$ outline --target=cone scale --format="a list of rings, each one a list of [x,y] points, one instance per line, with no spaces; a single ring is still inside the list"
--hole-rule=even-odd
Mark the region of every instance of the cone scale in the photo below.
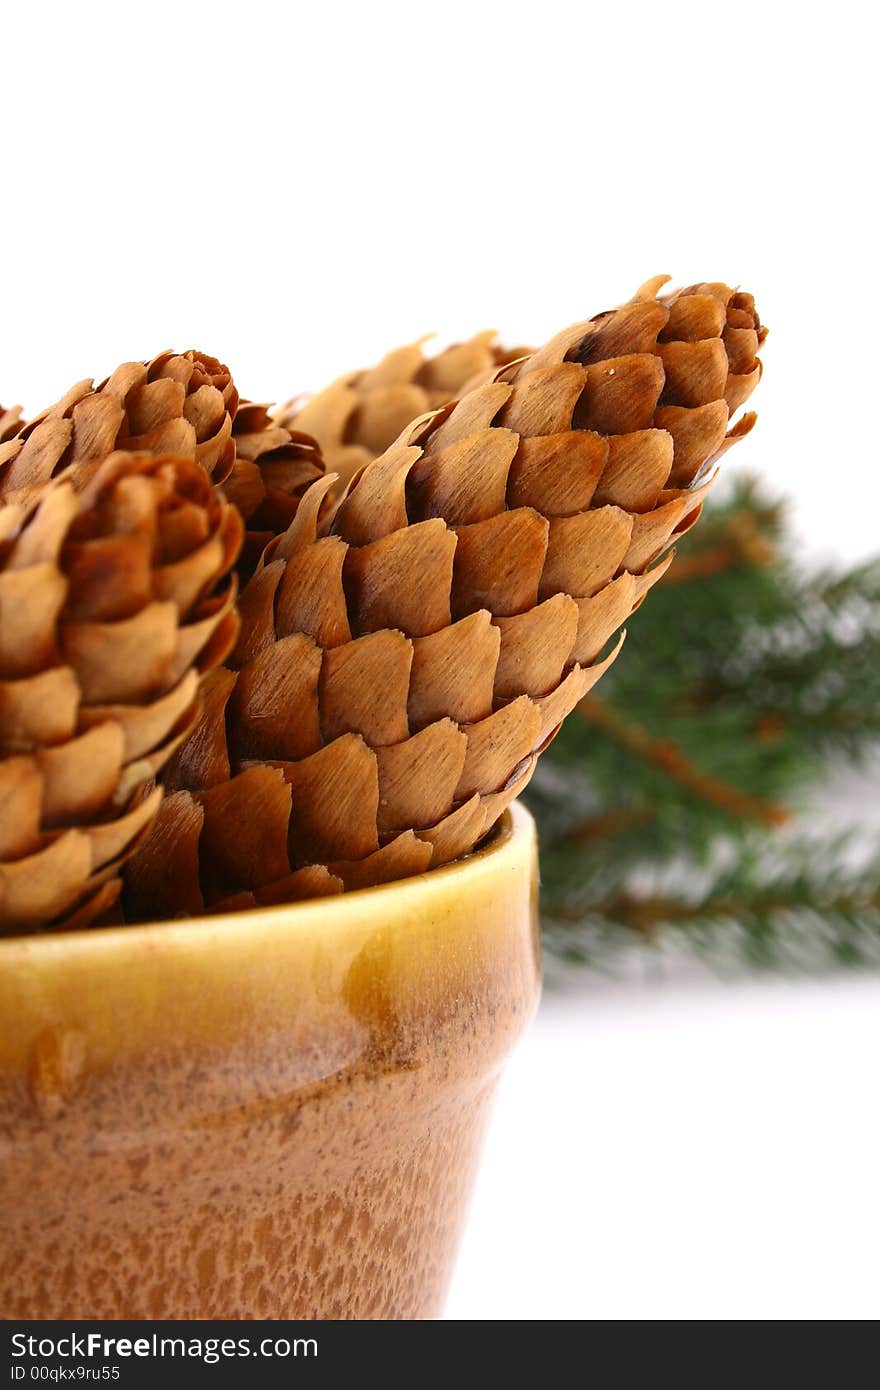
[[[5,408],[0,404],[0,446],[12,438],[25,426],[21,416],[21,411],[19,407]]]

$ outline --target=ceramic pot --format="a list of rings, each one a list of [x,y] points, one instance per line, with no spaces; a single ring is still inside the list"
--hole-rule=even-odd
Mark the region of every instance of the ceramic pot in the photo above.
[[[7,1319],[393,1318],[432,1318],[441,1308],[462,1227],[495,1083],[506,1057],[534,1011],[539,988],[534,827],[525,810],[513,808],[487,847],[459,863],[407,881],[312,902],[217,917],[0,940],[0,1304]]]

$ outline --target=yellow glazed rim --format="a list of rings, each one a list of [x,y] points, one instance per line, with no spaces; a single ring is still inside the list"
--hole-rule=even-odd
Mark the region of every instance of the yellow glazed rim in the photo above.
[[[433,897],[447,898],[454,878],[456,891],[464,895],[487,878],[521,866],[524,852],[531,857],[536,851],[536,832],[532,815],[516,801],[503,814],[485,845],[460,860],[423,874],[330,897],[285,904],[271,904],[230,913],[210,914],[197,918],[175,918],[142,924],[100,928],[83,928],[0,938],[0,965],[21,952],[27,955],[76,950],[78,943],[89,947],[99,941],[106,950],[119,946],[128,952],[136,939],[146,944],[156,937],[181,932],[194,941],[200,935],[214,937],[218,931],[238,932],[249,923],[274,921],[283,915],[286,931],[307,930],[319,919],[325,927],[329,916],[341,928],[363,916],[366,901],[372,916],[387,901],[390,916],[405,911],[408,900],[417,903],[420,914]]]
[[[82,929],[0,940],[0,1071],[24,1065],[34,1040],[45,1032],[82,1035],[94,1063],[160,1046],[228,1041],[322,1012],[356,1014],[374,1007],[377,990],[398,1009],[433,1006],[508,959],[520,960],[530,938],[536,971],[537,866],[535,825],[527,810],[514,805],[506,812],[489,844],[463,860],[412,878],[313,901],[261,907],[234,913],[100,929]]]

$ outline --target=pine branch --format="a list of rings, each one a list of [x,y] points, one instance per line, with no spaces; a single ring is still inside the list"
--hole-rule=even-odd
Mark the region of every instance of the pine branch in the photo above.
[[[747,853],[739,853],[728,867],[702,883],[690,870],[696,886],[681,892],[624,889],[601,893],[591,901],[549,901],[544,912],[549,944],[560,946],[569,958],[590,959],[601,945],[621,945],[635,936],[654,943],[680,935],[701,950],[716,953],[720,944],[735,945],[754,963],[822,966],[830,961],[849,964],[880,963],[880,855],[854,871],[841,841],[828,844],[809,839],[776,848],[753,844]],[[687,866],[677,866],[676,881],[687,880]],[[588,897],[589,869],[581,888]]]
[[[783,825],[789,816],[784,808],[771,801],[748,794],[716,777],[701,772],[675,743],[667,739],[656,738],[640,724],[627,718],[599,697],[588,695],[578,704],[577,713],[581,718],[601,730],[637,756],[647,760],[694,795],[733,815],[761,821],[768,826]]]
[[[642,806],[629,809],[612,810],[601,814],[596,814],[573,826],[568,832],[568,838],[577,844],[582,845],[606,839],[649,823],[653,818],[654,813],[650,807]]]
[[[621,941],[671,936],[717,954],[734,945],[751,960],[779,959],[792,941],[803,955],[811,945],[839,960],[873,957],[880,932],[877,868],[853,876],[841,848],[813,843],[808,850],[777,828],[842,755],[861,765],[880,739],[880,559],[843,573],[807,568],[790,560],[784,508],[746,479],[711,509],[669,573],[676,577],[651,594],[652,621],[634,625],[625,659],[608,672],[601,700],[588,696],[541,762],[526,798],[538,818],[543,848],[543,904],[549,949],[567,959],[596,959]],[[681,890],[698,879],[701,890]]]
[[[659,582],[663,586],[678,585],[721,574],[739,565],[757,565],[770,564],[776,556],[775,548],[763,532],[761,516],[744,507],[726,517],[720,538],[710,545],[702,545],[679,557]]]
[[[772,718],[818,749],[836,748],[843,753],[858,754],[866,740],[880,733],[880,561],[873,561],[844,575],[818,573],[791,584],[791,613],[753,635],[748,650],[737,651],[721,664],[702,692],[704,701],[751,700],[765,721]]]

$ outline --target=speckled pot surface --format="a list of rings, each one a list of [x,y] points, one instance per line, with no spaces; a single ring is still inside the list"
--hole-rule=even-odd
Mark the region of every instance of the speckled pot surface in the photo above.
[[[425,1318],[439,1313],[458,1244],[494,1086],[505,1057],[532,1015],[539,990],[534,826],[524,809],[513,807],[488,847],[460,863],[416,879],[314,902],[197,920],[0,941],[0,1305],[6,1318]]]

